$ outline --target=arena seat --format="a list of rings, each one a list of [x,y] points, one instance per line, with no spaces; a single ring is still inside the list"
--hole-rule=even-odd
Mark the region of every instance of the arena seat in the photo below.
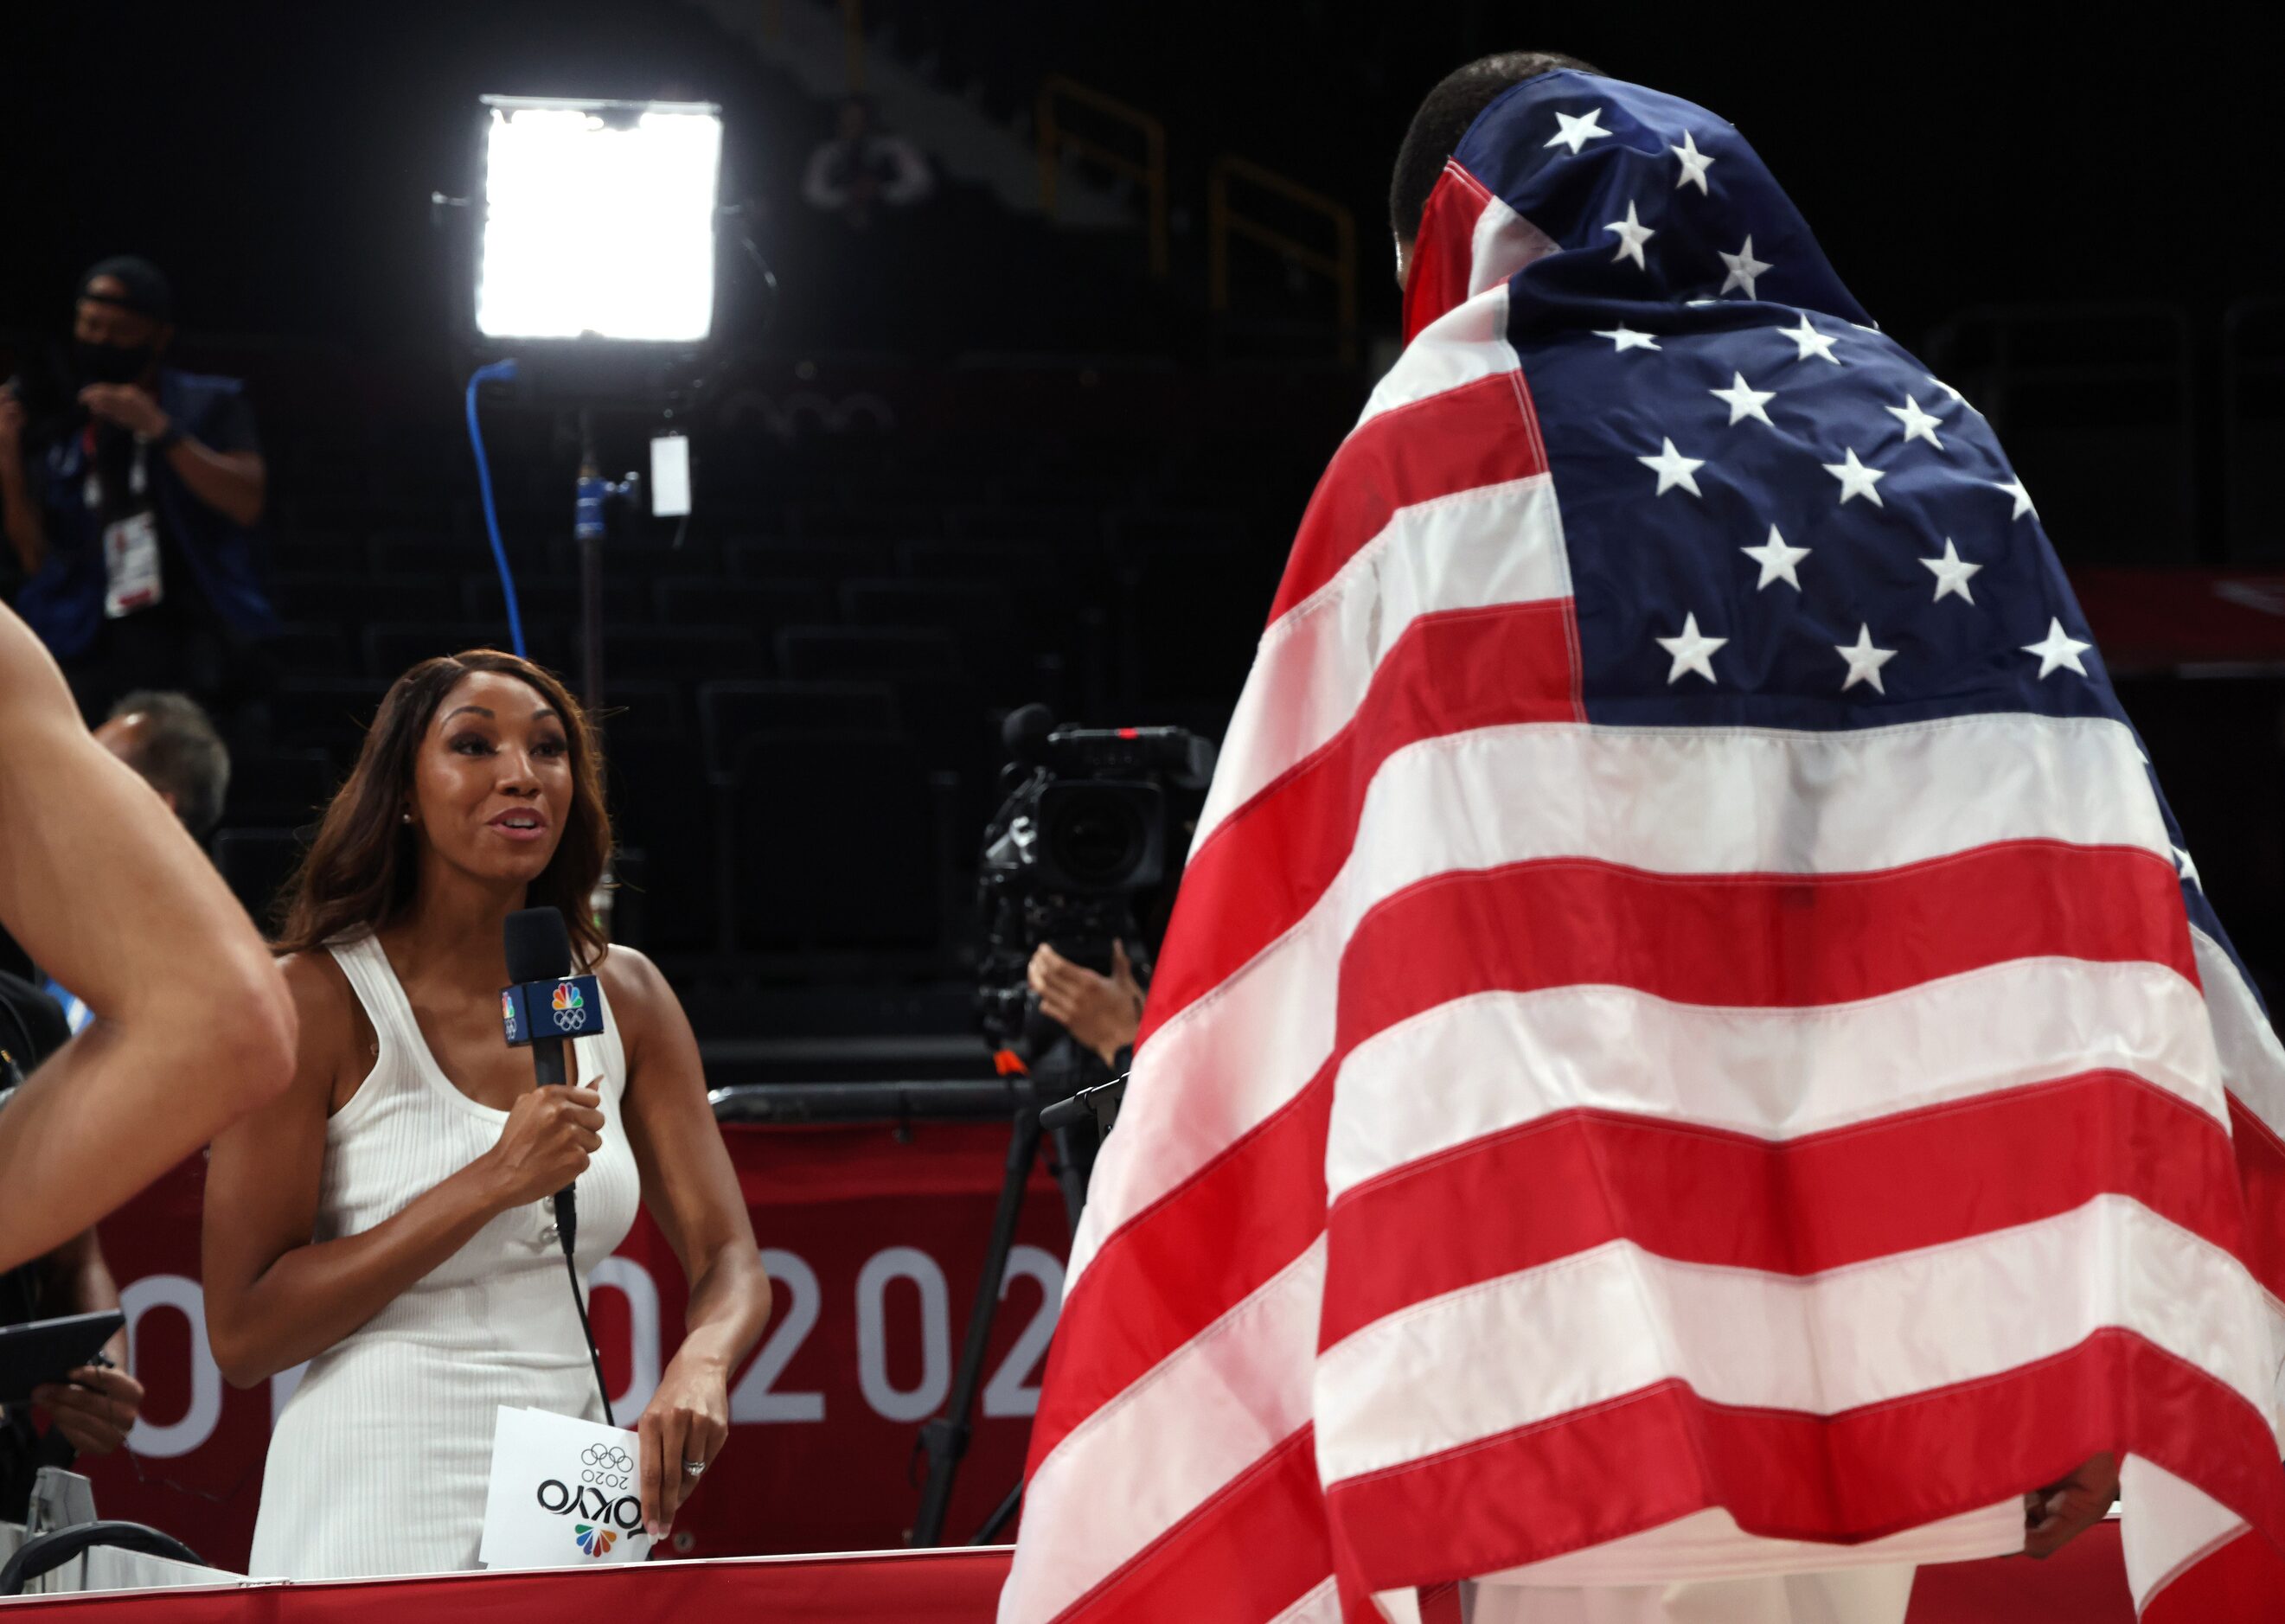
[[[885,574],[889,568],[891,549],[883,543],[860,541],[787,541],[744,539],[727,543],[723,550],[726,571],[733,578],[759,580],[802,579],[836,581],[846,577]]]
[[[718,782],[728,781],[743,741],[758,734],[839,733],[900,735],[900,717],[896,693],[887,682],[772,681],[703,683],[697,691],[697,709],[707,772]]]
[[[271,694],[271,730],[275,743],[287,748],[322,749],[340,760],[354,755],[366,730],[372,724],[388,684],[367,678],[322,678],[288,675]]]
[[[369,618],[377,602],[384,600],[369,572],[353,568],[338,573],[280,572],[271,577],[272,599],[282,615],[293,619],[357,625]],[[458,583],[444,577],[405,576],[389,580],[385,600],[390,617],[402,620],[445,621],[460,615]]]
[[[327,751],[306,749],[242,753],[233,758],[224,820],[231,828],[269,827],[296,828],[318,817],[335,786],[336,773]]]
[[[938,801],[914,747],[896,735],[877,733],[790,732],[754,734],[741,744],[732,772],[730,826],[737,944],[747,949],[858,948],[933,948],[939,944],[942,917]]]
[[[274,635],[263,640],[271,656],[281,671],[319,677],[346,677],[355,674],[357,667],[349,642],[339,625],[330,622],[289,621],[279,624]]]
[[[679,576],[659,579],[652,592],[661,624],[672,627],[701,623],[730,624],[767,637],[781,625],[813,623],[830,616],[832,599],[823,583],[813,580],[724,580],[710,577]]]
[[[764,674],[767,662],[763,641],[752,631],[718,624],[650,628],[607,625],[604,635],[605,672],[619,671],[633,677],[695,682],[718,677],[753,677]]]
[[[257,923],[267,929],[272,922],[274,904],[301,857],[302,846],[295,831],[286,828],[225,828],[215,836],[212,848],[214,860],[226,884]]]

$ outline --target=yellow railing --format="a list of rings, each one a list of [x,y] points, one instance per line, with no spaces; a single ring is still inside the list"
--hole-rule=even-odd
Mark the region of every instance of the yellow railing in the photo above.
[[[1163,280],[1168,272],[1167,199],[1165,130],[1161,122],[1109,96],[1057,74],[1044,79],[1038,95],[1036,119],[1042,208],[1050,220],[1056,216],[1058,176],[1063,155],[1069,152],[1138,183],[1145,191],[1150,263],[1152,274]],[[1142,151],[1140,158],[1065,129],[1058,114],[1064,103],[1085,108],[1140,133]]]
[[[1229,244],[1233,235],[1266,246],[1292,263],[1330,278],[1336,286],[1340,352],[1344,362],[1355,361],[1356,343],[1357,271],[1355,224],[1352,211],[1337,201],[1250,161],[1226,154],[1215,161],[1209,173],[1208,206],[1209,290],[1211,308],[1219,314],[1229,310]],[[1334,244],[1331,253],[1237,210],[1229,200],[1233,180],[1280,198],[1303,209],[1327,217],[1333,226]]]

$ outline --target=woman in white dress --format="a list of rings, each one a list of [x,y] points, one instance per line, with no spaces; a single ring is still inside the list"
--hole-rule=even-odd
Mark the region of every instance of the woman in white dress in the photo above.
[[[727,1380],[764,1326],[770,1293],[734,1173],[710,1110],[695,1042],[677,999],[647,958],[603,942],[588,906],[610,844],[596,747],[581,710],[554,677],[512,655],[483,650],[419,664],[392,685],[349,779],[329,806],[294,891],[279,949],[301,1019],[296,1078],[286,1095],[217,1139],[209,1159],[204,1236],[206,1309],[211,1348],[226,1378],[243,1387],[310,1361],[273,1432],[250,1567],[258,1577],[334,1578],[475,1568],[497,1408],[535,1407],[601,1421],[603,1410],[553,1224],[552,1194],[577,1180],[577,1261],[583,1276],[625,1236],[640,1196],[675,1250],[690,1283],[687,1333],[640,1419],[642,1514],[659,1536],[727,1436]],[[530,1055],[503,1042],[499,990],[507,983],[502,924],[511,911],[544,905],[561,910],[582,970],[600,979],[607,1033],[575,1042],[577,1086],[538,1089]]]

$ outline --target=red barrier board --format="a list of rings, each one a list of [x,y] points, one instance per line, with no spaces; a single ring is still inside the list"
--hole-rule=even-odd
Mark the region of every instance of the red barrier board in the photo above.
[[[732,1439],[676,1525],[671,1554],[697,1557],[883,1549],[900,1544],[919,1497],[915,1442],[920,1424],[940,1412],[978,1275],[1005,1163],[1009,1131],[997,1125],[923,1123],[725,1130],[774,1287],[772,1315],[761,1344],[731,1384]],[[242,1570],[250,1542],[271,1422],[293,1385],[289,1376],[247,1392],[226,1387],[207,1349],[198,1277],[202,1162],[178,1168],[103,1225],[104,1245],[130,1319],[134,1369],[149,1392],[131,1454],[84,1463],[105,1515],[146,1522],[180,1536],[214,1565]],[[964,1542],[1017,1479],[1060,1289],[1068,1232],[1057,1189],[1043,1171],[1034,1171],[985,1368],[986,1379],[946,1538]],[[646,1216],[595,1277],[594,1326],[617,1419],[631,1425],[681,1337],[686,1287],[672,1252]]]
[[[598,1568],[588,1572],[483,1574],[451,1578],[90,1596],[12,1604],[70,1616],[79,1624],[391,1624],[412,1616],[428,1624],[487,1624],[593,1614],[623,1624],[680,1624],[692,1620],[766,1618],[776,1624],[991,1624],[1010,1552],[998,1549]],[[2116,1524],[2105,1523],[2044,1564],[2018,1557],[1923,1568],[1915,1582],[1907,1624],[2134,1624]],[[2205,1615],[2218,1624],[2258,1616],[2225,1611]]]

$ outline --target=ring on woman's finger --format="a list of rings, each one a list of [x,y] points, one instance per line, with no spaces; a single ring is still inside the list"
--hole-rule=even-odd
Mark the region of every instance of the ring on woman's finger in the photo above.
[[[686,1478],[695,1479],[701,1476],[706,1468],[706,1463],[685,1459],[681,1463],[682,1471]]]

